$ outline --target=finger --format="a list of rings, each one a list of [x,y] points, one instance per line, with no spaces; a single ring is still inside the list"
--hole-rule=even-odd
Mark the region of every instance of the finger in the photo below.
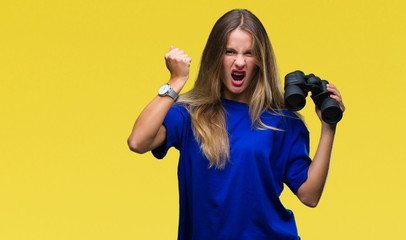
[[[190,58],[188,54],[182,53],[184,54],[180,54],[176,56],[183,59],[187,59]]]
[[[186,64],[189,66],[190,66],[192,59],[189,57],[188,56],[185,60]]]
[[[338,102],[343,112],[345,111],[345,107],[341,97],[339,96],[333,95],[329,96],[332,98],[330,99],[333,99]]]
[[[328,91],[334,95],[341,97],[341,95],[339,91],[335,89],[334,90],[330,90]]]
[[[336,90],[337,90],[336,86],[334,86],[334,85],[329,83],[329,84],[326,85],[327,89]]]
[[[175,46],[171,46],[169,52],[170,53],[174,53],[178,51],[180,49],[178,48],[173,47]]]
[[[342,102],[342,100],[340,96],[334,95],[330,95],[330,99],[331,98],[337,101],[338,102]]]
[[[331,98],[338,102],[343,112],[345,111],[345,107],[343,102],[342,97],[338,89],[333,84],[329,83],[328,85],[327,83],[327,90],[332,93],[334,93],[329,97]]]
[[[169,52],[165,54],[165,59],[168,59],[172,52],[173,52],[174,46],[172,45],[171,44]]]
[[[171,46],[171,50],[165,55],[165,59],[175,59],[179,57],[179,49],[177,48],[173,48],[173,46]]]
[[[183,61],[187,59],[190,59],[189,55],[183,52],[184,53],[180,52],[176,52],[178,53],[174,53],[170,54],[172,58],[179,60],[182,60]]]
[[[188,64],[190,64],[191,60],[191,58],[182,50],[178,48],[174,48],[172,45],[169,52],[165,54],[165,59],[168,61],[174,60],[177,62],[184,62]]]
[[[327,90],[332,93],[336,95],[341,96],[340,92],[338,90],[334,85],[330,84],[327,85]]]
[[[174,57],[179,58],[185,58],[189,56],[184,52],[185,51],[178,49],[173,50],[173,53],[172,53]]]
[[[188,54],[182,54],[184,55],[180,56],[181,60],[182,58],[184,62],[191,62],[192,59],[191,58]]]

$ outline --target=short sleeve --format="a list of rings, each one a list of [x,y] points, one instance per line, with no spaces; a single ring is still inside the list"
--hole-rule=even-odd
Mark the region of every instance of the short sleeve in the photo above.
[[[289,149],[287,163],[284,176],[284,181],[294,194],[296,194],[299,188],[307,178],[308,174],[308,169],[310,165],[311,161],[309,154],[309,132],[304,124],[301,119],[290,119],[291,121],[287,128],[289,139],[288,138]]]
[[[188,113],[184,106],[180,105],[175,105],[171,107],[166,116],[163,123],[166,128],[166,139],[163,145],[156,148],[151,151],[154,156],[158,159],[164,158],[169,148],[174,147],[179,150],[181,147],[184,126],[186,125]]]

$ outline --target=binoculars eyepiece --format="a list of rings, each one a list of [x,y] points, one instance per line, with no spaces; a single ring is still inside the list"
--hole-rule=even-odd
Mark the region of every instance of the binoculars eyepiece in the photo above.
[[[341,108],[337,101],[330,98],[331,93],[327,91],[326,86],[329,83],[325,80],[322,80],[318,77],[313,74],[306,75],[301,71],[296,71],[291,73],[290,73],[285,76],[285,84],[284,88],[285,90],[284,97],[285,105],[289,110],[296,111],[301,110],[305,106],[306,102],[306,98],[309,91],[312,93],[311,97],[316,105],[321,109],[322,117],[323,121],[327,123],[332,124],[339,122],[341,120],[343,113]]]

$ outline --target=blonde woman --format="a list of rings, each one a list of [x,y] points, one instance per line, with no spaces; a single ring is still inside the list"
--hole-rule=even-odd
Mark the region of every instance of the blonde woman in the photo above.
[[[184,51],[174,47],[165,55],[166,63],[171,75],[169,82],[161,87],[158,94],[138,117],[128,141],[131,150],[138,153],[152,152],[156,158],[163,158],[169,148],[173,146],[180,151],[178,171],[180,211],[178,239],[241,239],[245,240],[252,239],[300,239],[292,212],[284,208],[279,198],[284,182],[303,203],[314,208],[320,199],[327,176],[336,126],[325,123],[321,119],[320,109],[315,109],[321,121],[321,136],[317,151],[312,161],[308,156],[309,142],[308,132],[302,120],[293,113],[285,109],[274,53],[265,29],[257,17],[247,10],[232,10],[221,17],[216,23],[212,30],[203,53],[198,77],[192,90],[178,97],[179,93],[188,79],[191,59]],[[332,97],[345,109],[339,92],[331,83],[328,87]]]

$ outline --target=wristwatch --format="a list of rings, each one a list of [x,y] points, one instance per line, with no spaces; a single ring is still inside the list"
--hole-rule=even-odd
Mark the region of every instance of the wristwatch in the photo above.
[[[167,82],[166,84],[162,85],[159,90],[158,93],[161,96],[169,96],[176,101],[178,97],[178,95],[171,87]]]

